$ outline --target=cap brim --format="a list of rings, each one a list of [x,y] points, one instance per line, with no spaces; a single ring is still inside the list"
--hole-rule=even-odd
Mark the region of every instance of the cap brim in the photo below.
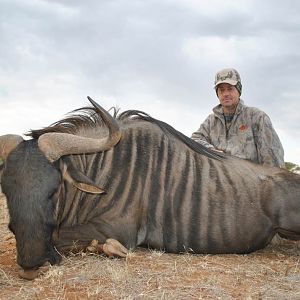
[[[219,85],[223,83],[225,83],[235,86],[238,82],[237,80],[227,79],[223,80],[219,80],[215,85],[215,88]]]

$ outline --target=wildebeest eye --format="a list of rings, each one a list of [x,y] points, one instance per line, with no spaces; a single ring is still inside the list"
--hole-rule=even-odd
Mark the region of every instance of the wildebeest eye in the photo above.
[[[54,198],[57,192],[57,190],[53,190],[49,192],[48,195],[48,199],[50,199]]]

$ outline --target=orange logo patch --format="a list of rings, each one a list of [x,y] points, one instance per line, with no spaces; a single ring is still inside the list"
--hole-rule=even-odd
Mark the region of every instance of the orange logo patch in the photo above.
[[[241,131],[245,131],[247,128],[248,127],[244,124],[242,124],[241,126],[240,124],[239,130]]]

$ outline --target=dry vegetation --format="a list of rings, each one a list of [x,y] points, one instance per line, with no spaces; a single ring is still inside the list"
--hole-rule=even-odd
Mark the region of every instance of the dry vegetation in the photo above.
[[[127,259],[109,259],[101,256],[81,254],[65,257],[61,265],[52,267],[48,273],[33,281],[28,281],[18,278],[16,260],[15,241],[13,235],[8,232],[7,227],[8,219],[4,196],[0,198],[0,299],[160,299],[300,299],[300,273],[299,258],[300,250],[297,243],[285,241],[279,245],[270,247],[249,255],[195,255],[186,253],[182,255],[166,254],[161,252],[144,249],[140,249],[128,255]]]

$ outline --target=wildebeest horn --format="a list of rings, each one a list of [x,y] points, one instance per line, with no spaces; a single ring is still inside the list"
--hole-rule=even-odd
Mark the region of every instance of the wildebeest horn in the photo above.
[[[11,151],[15,149],[23,140],[24,139],[20,136],[18,135],[9,134],[1,136],[0,137],[0,157],[5,160]]]
[[[71,154],[77,154],[92,153],[96,152],[103,151],[110,149],[117,144],[121,137],[121,133],[119,129],[119,126],[116,121],[109,113],[93,100],[89,96],[88,99],[92,104],[96,110],[103,120],[109,131],[109,135],[107,137],[98,139],[78,136],[72,134],[64,133],[59,133],[55,132],[51,133],[46,133],[39,137],[38,144],[40,149],[51,162],[58,160],[61,156]]]

